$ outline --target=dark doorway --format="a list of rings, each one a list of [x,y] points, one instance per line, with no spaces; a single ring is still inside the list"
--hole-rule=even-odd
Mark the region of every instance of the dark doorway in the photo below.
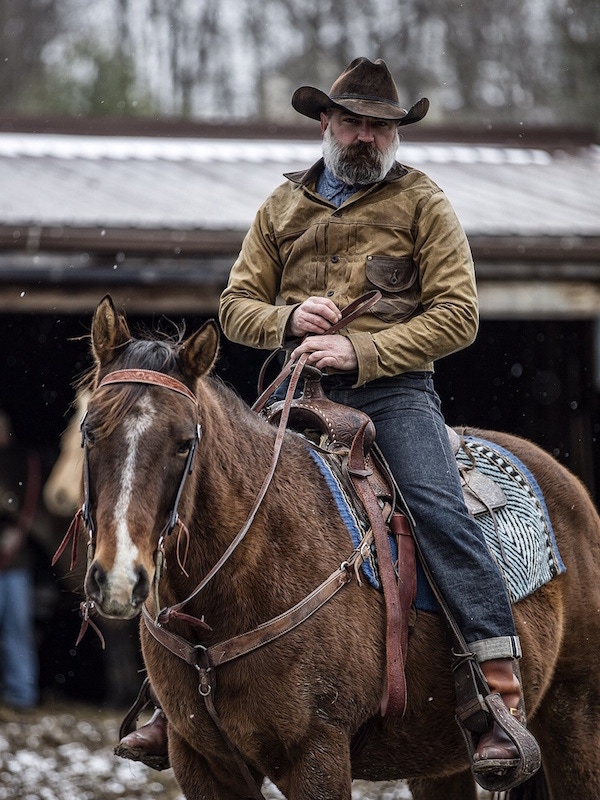
[[[437,367],[437,384],[448,423],[455,425],[465,424],[513,433],[531,440],[540,445],[581,478],[596,497],[600,496],[600,482],[597,441],[600,433],[600,396],[595,385],[594,370],[594,328],[591,322],[536,321],[483,321],[476,343],[466,350],[440,361]]]

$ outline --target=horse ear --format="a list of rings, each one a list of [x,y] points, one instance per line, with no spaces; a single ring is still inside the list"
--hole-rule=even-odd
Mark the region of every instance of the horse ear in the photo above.
[[[213,367],[218,357],[219,341],[219,331],[215,320],[209,320],[194,334],[184,341],[179,351],[178,362],[183,375],[194,380],[208,373]]]
[[[94,313],[91,332],[92,350],[97,363],[102,366],[109,364],[116,357],[117,349],[131,340],[131,335],[124,315],[118,313],[111,297],[108,293],[103,298],[98,305]]]

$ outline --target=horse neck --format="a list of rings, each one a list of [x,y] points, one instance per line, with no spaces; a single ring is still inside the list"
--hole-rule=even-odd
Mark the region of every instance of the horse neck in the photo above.
[[[350,540],[344,525],[336,511],[331,509],[326,486],[318,482],[318,474],[304,448],[291,435],[286,437],[273,481],[246,536],[212,580],[189,605],[188,612],[205,617],[217,636],[237,634],[277,615],[300,600],[317,580],[323,580],[333,571],[350,548]],[[272,462],[276,430],[233,398],[231,402],[219,395],[198,393],[203,432],[194,473],[194,512],[188,516],[190,525],[189,582],[175,569],[167,579],[172,598],[163,598],[171,602],[180,601],[201,581],[218,562],[246,522]],[[311,536],[304,535],[308,527]]]
[[[165,574],[163,603],[173,604],[182,600],[209,572],[218,562],[246,522],[271,463],[275,430],[240,404],[236,397],[230,405],[220,394],[199,391],[199,401],[202,435],[194,469],[193,509],[186,508],[184,516],[190,532],[187,566],[189,579],[175,566]],[[269,584],[271,580],[264,566],[269,560],[272,531],[264,521],[284,502],[277,492],[268,492],[255,521],[242,541],[207,586],[186,608],[187,612],[202,616],[222,634],[231,634],[250,627],[272,613]],[[246,594],[249,585],[262,597],[259,604],[248,604]],[[167,553],[167,562],[174,565],[175,557]],[[287,466],[282,461],[278,466],[285,470]],[[224,607],[231,612],[224,616]]]
[[[197,527],[203,552],[207,558],[215,558],[221,555],[243,525],[252,508],[271,463],[275,431],[245,407],[232,395],[230,404],[227,396],[223,397],[210,391],[209,385],[200,390],[199,403],[201,416],[202,436],[198,453],[194,519],[193,524]],[[264,501],[267,505],[273,502],[273,498],[268,496]],[[259,534],[253,530],[252,538],[255,543]]]

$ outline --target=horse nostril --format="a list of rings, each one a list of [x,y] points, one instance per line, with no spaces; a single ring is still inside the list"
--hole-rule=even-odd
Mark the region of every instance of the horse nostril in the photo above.
[[[85,581],[85,593],[88,598],[98,603],[102,603],[103,593],[103,587],[105,587],[107,579],[106,573],[103,567],[99,563],[94,562],[88,571]]]
[[[139,566],[136,570],[137,576],[137,580],[132,593],[132,603],[137,606],[144,602],[148,596],[150,583],[148,574],[146,570],[143,566]]]

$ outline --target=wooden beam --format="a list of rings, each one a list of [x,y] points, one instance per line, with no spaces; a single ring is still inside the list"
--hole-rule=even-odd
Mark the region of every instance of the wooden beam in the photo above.
[[[189,287],[172,287],[116,286],[71,286],[62,289],[55,287],[39,285],[23,289],[22,285],[9,285],[2,287],[0,294],[0,313],[19,314],[35,313],[46,314],[91,314],[105,293],[110,293],[118,308],[130,313],[143,315],[157,313],[180,315],[216,316],[217,312],[221,286],[205,287],[200,291],[191,291]]]
[[[542,319],[600,319],[600,283],[555,281],[521,281],[517,283],[509,281],[479,281],[479,290],[480,312],[482,319],[525,319],[529,320]]]

